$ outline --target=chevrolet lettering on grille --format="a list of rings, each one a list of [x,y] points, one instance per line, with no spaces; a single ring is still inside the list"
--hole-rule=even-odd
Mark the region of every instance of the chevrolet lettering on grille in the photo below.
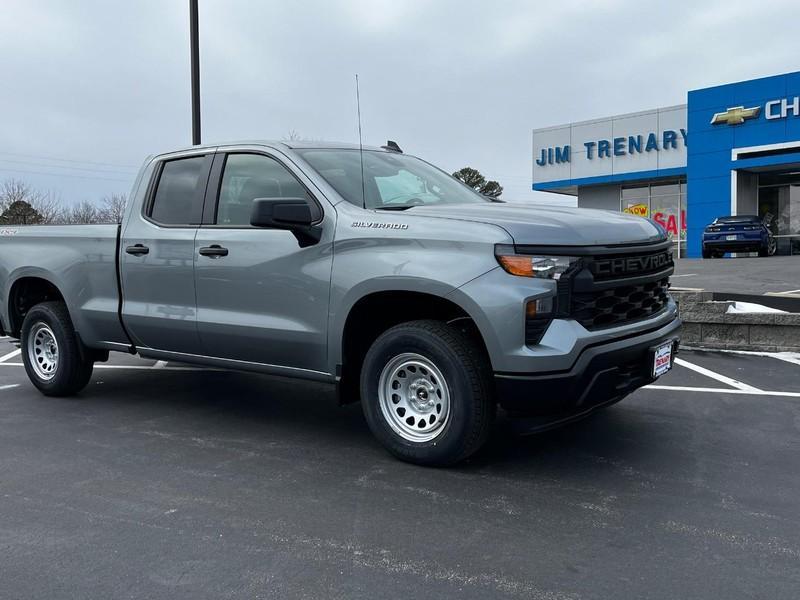
[[[605,276],[613,276],[652,272],[672,264],[672,256],[668,251],[663,253],[641,256],[620,257],[594,260],[591,264],[591,270],[594,275]]]

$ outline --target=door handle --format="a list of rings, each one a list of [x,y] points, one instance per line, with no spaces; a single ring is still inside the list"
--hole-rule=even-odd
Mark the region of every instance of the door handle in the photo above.
[[[149,248],[141,244],[135,244],[135,245],[127,247],[125,251],[129,254],[136,256],[145,255],[149,253]]]
[[[227,256],[229,252],[228,249],[215,244],[207,247],[200,248],[199,253],[202,256],[206,256],[214,258]]]

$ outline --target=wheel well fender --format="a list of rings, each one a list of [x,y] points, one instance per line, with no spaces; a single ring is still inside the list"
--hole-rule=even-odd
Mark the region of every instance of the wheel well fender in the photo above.
[[[23,276],[15,280],[9,289],[7,306],[9,326],[9,334],[13,337],[19,337],[23,321],[28,311],[37,304],[47,301],[64,301],[64,296],[56,285],[48,279],[40,276]]]
[[[467,335],[476,341],[488,360],[489,356],[482,329],[473,317],[472,312],[458,302],[459,298],[453,298],[446,295],[408,289],[386,289],[373,291],[360,297],[350,305],[345,318],[341,319],[338,327],[332,330],[331,340],[340,340],[335,347],[337,351],[333,357],[335,370],[340,382],[340,402],[357,401],[361,363],[369,348],[382,332],[397,324],[418,319],[435,319],[455,324]]]

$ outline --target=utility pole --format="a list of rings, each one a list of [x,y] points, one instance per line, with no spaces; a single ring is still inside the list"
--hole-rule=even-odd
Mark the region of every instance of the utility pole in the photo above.
[[[198,0],[189,0],[190,34],[191,76],[192,131],[192,144],[197,145],[201,144],[200,91],[199,50],[198,2]]]

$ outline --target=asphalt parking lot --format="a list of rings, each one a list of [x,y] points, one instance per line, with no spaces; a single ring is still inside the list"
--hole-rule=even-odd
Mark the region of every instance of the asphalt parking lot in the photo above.
[[[800,256],[774,256],[770,257],[743,257],[716,259],[675,259],[675,273],[670,279],[675,288],[691,289],[743,294],[754,294],[787,295],[800,298]]]
[[[514,436],[501,418],[489,448],[459,468],[435,471],[394,461],[372,439],[357,405],[339,408],[326,388],[282,379],[193,369],[123,356],[97,370],[87,391],[73,400],[44,398],[28,383],[13,345],[0,339],[0,598],[448,598],[798,598],[800,575],[800,357],[681,352],[679,364],[654,387],[642,389],[618,405],[571,426],[537,436]]]

